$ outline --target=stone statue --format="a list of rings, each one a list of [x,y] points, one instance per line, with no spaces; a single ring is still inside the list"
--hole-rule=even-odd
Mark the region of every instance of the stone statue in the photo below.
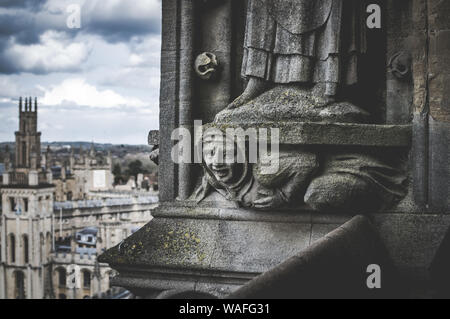
[[[242,67],[242,76],[248,79],[248,84],[244,92],[234,101],[226,109],[234,109],[247,103],[269,89],[272,85],[287,84],[293,84],[328,102],[334,101],[338,95],[340,86],[356,84],[358,79],[357,73],[358,55],[365,52],[365,35],[361,20],[362,1],[358,0],[249,0],[248,7],[244,46],[244,55]]]

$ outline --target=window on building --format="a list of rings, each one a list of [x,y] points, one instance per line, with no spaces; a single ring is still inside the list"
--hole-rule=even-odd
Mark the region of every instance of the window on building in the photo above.
[[[29,261],[29,245],[28,236],[26,235],[23,236],[23,240],[24,258],[24,262],[26,265]]]
[[[11,263],[15,263],[16,257],[15,237],[14,235],[15,234],[10,234],[10,238],[9,242],[10,246],[10,259]]]
[[[58,268],[58,283],[60,287],[65,287],[66,285],[66,270],[64,268],[60,268],[59,270]]]
[[[61,299],[67,299],[66,295],[61,293],[61,294],[58,295],[58,298]]]
[[[52,237],[50,233],[51,232],[47,232],[46,237],[46,256],[49,256],[52,250]]]
[[[91,285],[91,275],[90,271],[86,270],[84,270],[83,273],[83,287],[86,289],[90,289]]]
[[[25,198],[23,199],[24,203],[24,212],[28,212],[28,198]]]
[[[24,277],[24,273],[21,271],[16,271],[15,274],[15,298],[18,299],[25,299],[25,287],[24,283],[25,283]]]
[[[72,201],[73,195],[73,194],[70,190],[67,194],[67,201]]]
[[[40,261],[43,262],[44,258],[43,254],[44,244],[45,240],[44,242],[44,236],[41,232],[40,234],[40,240],[39,251]]]
[[[27,165],[26,161],[27,155],[27,150],[26,143],[24,142],[22,142],[22,166],[26,166]]]
[[[16,203],[15,198],[11,197],[9,197],[10,205],[10,210],[11,212],[15,212],[16,210]]]

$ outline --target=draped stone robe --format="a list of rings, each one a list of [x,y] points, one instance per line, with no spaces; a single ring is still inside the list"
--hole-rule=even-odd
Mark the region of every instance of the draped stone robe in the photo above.
[[[336,95],[339,85],[352,85],[358,81],[357,72],[358,55],[366,51],[365,30],[362,18],[362,0],[249,0],[247,16],[242,73],[244,77],[252,76],[276,83],[307,83],[312,84],[323,83],[325,88],[325,94],[331,96]]]

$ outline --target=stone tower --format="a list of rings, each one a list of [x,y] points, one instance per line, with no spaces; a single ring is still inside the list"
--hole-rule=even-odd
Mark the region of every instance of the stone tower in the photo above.
[[[15,154],[15,168],[32,168],[36,169],[40,161],[40,141],[41,133],[37,131],[37,99],[35,98],[33,109],[32,97],[28,98],[30,99],[25,98],[25,106],[22,105],[22,98],[19,99],[19,130],[15,134],[16,149]]]
[[[53,246],[52,232],[53,200],[54,185],[51,184],[51,173],[47,173],[40,166],[40,132],[37,132],[37,102],[35,98],[34,109],[31,98],[25,100],[24,108],[20,97],[19,104],[19,131],[15,132],[16,138],[15,167],[4,173],[0,191],[2,205],[0,213],[0,234],[1,238],[0,263],[0,298],[18,298],[23,299],[42,298],[47,275],[48,259]]]

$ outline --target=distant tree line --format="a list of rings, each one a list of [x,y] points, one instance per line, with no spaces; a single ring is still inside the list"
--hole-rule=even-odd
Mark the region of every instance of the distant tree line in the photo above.
[[[125,170],[122,169],[122,165],[118,163],[116,163],[113,167],[112,174],[113,172],[114,178],[114,182],[116,185],[126,183],[130,178],[132,175],[137,181],[137,175],[140,174],[146,174],[151,173],[151,171],[143,166],[143,163],[139,160],[135,160],[130,162],[129,162]]]

